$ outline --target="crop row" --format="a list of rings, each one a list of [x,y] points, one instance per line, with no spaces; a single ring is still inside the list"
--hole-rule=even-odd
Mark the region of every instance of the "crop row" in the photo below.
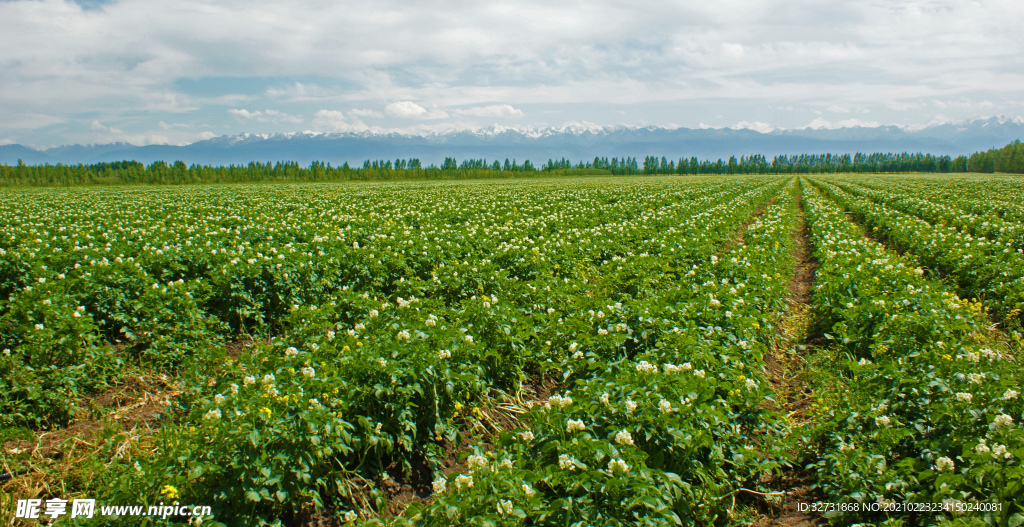
[[[3,359],[15,387],[53,396],[30,362],[54,346],[37,335],[93,335],[93,340],[67,340],[68,358],[52,375],[81,390],[67,370],[95,366],[120,350],[105,346],[102,326],[118,315],[123,343],[139,354],[182,349],[189,317],[201,317],[207,332],[193,337],[195,351],[210,352],[209,336],[225,335],[225,321],[209,310],[218,279],[245,291],[243,269],[229,267],[252,251],[263,276],[288,279],[291,272],[301,278],[293,288],[276,281],[275,293],[286,308],[266,330],[279,337],[217,367],[189,373],[179,415],[150,460],[112,470],[109,477],[85,484],[110,499],[155,499],[155,489],[167,484],[181,487],[183,496],[218,505],[218,518],[267,519],[297,514],[301,504],[359,503],[351,482],[378,474],[392,461],[408,470],[410,459],[436,447],[437,437],[456,433],[452,421],[459,407],[494,388],[516,389],[528,368],[557,368],[582,347],[593,360],[613,361],[647,352],[658,340],[661,326],[691,317],[636,321],[630,303],[657,297],[664,288],[704,264],[752,211],[781,187],[776,180],[749,180],[720,190],[656,184],[584,192],[557,188],[502,194],[493,189],[477,194],[473,205],[423,219],[423,211],[444,210],[444,187],[434,188],[436,203],[423,205],[423,194],[412,193],[386,211],[351,212],[346,227],[362,222],[363,237],[353,240],[340,219],[332,219],[329,230],[313,219],[324,209],[302,208],[310,216],[268,215],[251,242],[283,232],[283,238],[258,250],[230,241],[247,227],[198,232],[196,222],[174,224],[143,218],[136,223],[153,226],[149,248],[85,228],[84,232],[111,245],[75,240],[78,248],[91,243],[85,265],[73,266],[85,249],[45,250],[44,236],[53,242],[59,227],[44,224],[54,206],[40,207],[7,248],[17,266],[32,272],[6,275],[12,298],[4,315],[15,353]],[[153,263],[144,259],[172,255],[194,245],[209,249],[209,261],[164,284],[153,275],[183,257]],[[218,223],[260,207],[260,199],[250,199],[249,207],[212,206],[208,195],[206,208],[196,198],[196,216]],[[88,294],[97,291],[120,295],[134,311],[101,311]],[[389,280],[361,281],[351,266],[380,264],[365,275]],[[428,267],[412,270],[413,251],[435,257]],[[91,220],[102,224],[110,218],[94,207]],[[340,263],[343,280],[323,271]],[[38,409],[37,402],[10,397],[25,408]],[[83,355],[83,349],[103,354],[100,359]],[[712,325],[700,330],[717,335]],[[159,318],[145,309],[161,309]]]
[[[320,197],[307,187],[275,188],[186,189],[175,192],[105,191],[100,193],[67,191],[25,192],[3,205],[18,221],[4,225],[0,293],[7,297],[0,332],[4,354],[4,419],[11,423],[54,427],[77,415],[73,400],[115,378],[129,363],[166,370],[201,349],[252,327],[270,324],[276,332],[293,306],[324,304],[335,293],[363,293],[376,298],[414,295],[408,280],[425,281],[422,294],[451,305],[480,293],[497,294],[536,286],[537,273],[562,280],[587,279],[607,260],[636,245],[637,252],[666,253],[667,265],[679,263],[672,248],[643,246],[649,229],[675,229],[680,217],[696,216],[764,182],[730,187],[651,184],[634,184],[608,190],[563,186],[481,188],[471,194],[443,184],[400,192],[386,186],[350,191],[325,186]],[[716,246],[728,227],[709,225],[692,233],[689,244]],[[344,322],[351,324],[355,315],[342,313]]]
[[[921,513],[912,520],[920,524],[931,524],[957,515],[957,503],[996,502],[1002,506],[999,512],[976,513],[970,518],[997,525],[1019,524],[1024,514],[1019,497],[1024,491],[1024,433],[1019,425],[1024,416],[1024,404],[1018,391],[1024,373],[1015,359],[988,342],[980,304],[963,300],[939,283],[926,278],[921,268],[864,237],[838,206],[808,188],[804,197],[814,253],[818,263],[813,302],[820,325],[839,351],[834,372],[818,394],[819,460],[814,466],[827,501],[867,504],[946,503],[951,513]],[[908,518],[902,513],[867,513],[834,511],[830,516],[845,522]]]
[[[1001,237],[990,238],[974,236],[953,226],[931,223],[914,215],[905,213],[887,203],[879,203],[845,190],[829,182],[821,181],[817,185],[852,213],[855,218],[901,249],[911,251],[921,264],[955,280],[960,296],[981,299],[986,308],[993,308],[1004,318],[1019,319],[1020,309],[1024,308],[1024,261],[1017,246],[1020,241]]]
[[[609,358],[581,346],[565,365],[574,370],[564,391],[524,415],[522,427],[502,433],[491,450],[480,444],[470,459],[469,470],[434,480],[436,499],[430,505],[409,510],[409,525],[468,524],[521,525],[526,517],[532,524],[619,525],[709,524],[730,518],[729,498],[743,485],[756,485],[759,477],[777,467],[782,447],[777,439],[786,435],[777,414],[762,402],[771,395],[763,371],[763,357],[778,313],[782,311],[791,263],[788,249],[792,203],[789,186],[744,232],[745,243],[710,257],[657,294],[624,306],[636,317],[638,329],[658,335],[653,347],[631,357]]]

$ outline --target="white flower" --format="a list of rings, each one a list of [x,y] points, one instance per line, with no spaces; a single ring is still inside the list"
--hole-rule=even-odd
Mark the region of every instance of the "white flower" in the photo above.
[[[609,402],[609,394],[605,392],[599,397],[599,401],[604,404],[608,404]]]
[[[456,489],[460,489],[460,490],[464,488],[468,489],[473,487],[473,476],[461,474],[456,477],[455,484]]]
[[[983,373],[977,374],[979,373],[969,373],[967,376],[970,383],[975,384],[982,384],[987,375]]]
[[[313,378],[315,374],[315,372],[314,368],[310,367],[303,367],[301,370],[302,375],[308,378]]]
[[[433,327],[436,325],[436,321],[433,319],[429,318],[424,321],[425,325],[429,327]]]
[[[502,460],[499,464],[500,467],[508,469],[512,469],[514,465],[514,463],[509,459],[507,458]]]
[[[336,334],[335,331],[331,330],[328,330],[326,334],[329,341],[331,341],[335,338]]]
[[[692,374],[700,378],[705,378],[705,374],[704,370],[694,370]]]
[[[347,511],[344,516],[344,521],[347,522],[353,522],[357,520],[358,519],[358,515],[353,511]],[[355,244],[357,249],[359,244]]]
[[[1013,418],[1009,415],[1005,414],[1001,414],[995,418],[992,424],[995,427],[1007,427],[1011,426],[1013,422]]]
[[[522,486],[524,493],[528,498],[533,496],[535,494],[535,490],[528,484],[524,483]]]
[[[472,344],[474,340],[473,336],[469,335],[466,335],[464,338],[465,342],[469,344]]]
[[[210,420],[215,419],[220,419],[222,416],[220,409],[213,409],[209,411],[204,415],[204,419]]]
[[[410,340],[410,335],[408,331],[406,330],[401,330],[396,336],[397,340],[403,340],[407,341]]]
[[[587,430],[582,420],[571,420],[571,419],[567,421],[566,432],[582,431]]]
[[[486,468],[489,463],[486,457],[478,455],[470,455],[467,461],[470,471],[480,468]]]
[[[556,311],[555,310],[554,308],[549,308],[545,311],[547,311],[547,314],[551,315],[552,314]]]
[[[499,514],[503,514],[502,515],[511,513],[513,509],[513,505],[511,501],[505,500],[503,499],[499,501],[496,507]]]
[[[560,469],[564,470],[568,469],[571,470],[575,468],[575,464],[577,460],[573,457],[566,454],[560,454],[558,464]]]
[[[377,360],[378,364],[382,367],[386,367],[388,363],[388,362],[386,359],[382,358],[378,358]]]
[[[369,318],[374,318],[378,316],[379,314],[378,310],[374,309],[371,309],[368,314],[369,316]]]
[[[637,407],[637,403],[631,400],[627,400],[625,403],[627,413],[632,413]]]
[[[642,360],[635,365],[636,371],[646,373],[658,373],[658,368],[655,364],[651,364],[644,360]]]
[[[449,350],[443,349],[438,351],[438,357],[441,359],[447,359],[451,357],[451,353]]]
[[[568,396],[561,396],[557,394],[549,396],[549,402],[554,405],[559,407],[566,406],[573,403],[573,399]]]
[[[533,433],[530,431],[526,431],[519,433],[519,438],[524,441],[533,441],[535,437]]]
[[[576,360],[583,358],[584,355],[582,351],[576,351],[576,352],[572,354],[572,359],[578,359]]]
[[[224,402],[225,398],[222,394],[219,393],[214,396],[214,401],[218,406]]]
[[[447,487],[447,480],[443,478],[439,478],[434,480],[432,484],[433,492],[437,494],[444,493]]]
[[[942,457],[937,459],[935,463],[935,467],[936,471],[941,472],[945,472],[954,470],[955,466],[953,460],[947,457]]]
[[[987,453],[991,451],[987,444],[985,439],[981,439],[979,444],[974,448],[975,452],[980,454]]]
[[[758,383],[754,381],[751,379],[746,379],[745,382],[745,386],[748,390],[752,390],[758,387]]]
[[[319,408],[323,406],[322,405],[317,398],[312,398],[308,400],[308,401],[311,407],[315,408]]]
[[[298,351],[295,347],[288,347],[285,352],[286,357],[292,357],[296,356],[299,352]]]
[[[959,392],[955,394],[957,401],[968,403],[972,402],[973,396],[971,393]]]
[[[632,446],[634,443],[631,433],[625,430],[621,430],[615,434],[615,443],[622,445],[628,445]]]
[[[308,346],[313,352],[315,352],[319,349],[319,345],[315,343],[309,343]]]
[[[1015,390],[1011,389],[1009,389],[1003,394],[1002,399],[1007,400],[1012,400],[1017,398],[1019,394],[1019,392]]]
[[[672,411],[672,405],[668,400],[662,399],[659,403],[659,411],[663,413],[668,413]]]
[[[598,330],[598,334],[602,336],[604,336],[608,334],[608,330],[603,328],[599,329]]]
[[[689,371],[692,370],[692,366],[691,363],[687,362],[688,363],[684,363],[681,367],[681,370],[685,371]]]
[[[246,386],[253,384],[257,381],[256,380],[254,376],[246,376],[243,381],[243,385]]]
[[[624,460],[620,459],[614,459],[609,462],[608,470],[613,473],[620,472],[624,473],[629,471],[630,467]]]
[[[35,324],[34,326],[35,330],[42,330],[44,329],[44,325],[42,324]]]
[[[41,276],[38,280],[38,283],[43,284],[46,282],[46,279],[42,277]]]
[[[881,427],[883,426],[887,426],[891,424],[891,419],[887,416],[880,416],[875,418],[876,427],[877,426]]]
[[[231,383],[229,386],[230,390],[233,394],[237,394],[239,390],[239,386],[235,383]]]
[[[709,302],[711,306],[716,306],[716,307],[721,305],[721,302],[713,297],[711,297]]]
[[[578,343],[574,342],[569,345],[568,352],[572,353],[576,352],[578,348]]]
[[[273,382],[275,378],[273,374],[268,374],[263,375],[262,382],[265,383],[269,383]]]

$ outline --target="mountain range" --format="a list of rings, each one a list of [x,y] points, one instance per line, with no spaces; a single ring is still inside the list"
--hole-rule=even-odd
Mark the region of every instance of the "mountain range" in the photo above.
[[[158,145],[136,146],[125,143],[63,146],[39,150],[16,144],[0,145],[0,164],[14,165],[20,160],[27,164],[87,164],[106,161],[134,160],[148,164],[158,160],[213,165],[247,164],[252,161],[295,161],[305,166],[314,161],[361,166],[366,159],[418,158],[425,164],[439,164],[444,158],[502,160],[506,158],[542,164],[549,159],[591,160],[595,157],[625,157],[664,156],[670,159],[686,158],[713,159],[755,154],[771,157],[778,155],[872,152],[917,152],[955,156],[997,148],[1024,137],[1024,118],[997,117],[919,127],[897,126],[867,126],[835,127],[821,121],[798,129],[774,129],[759,123],[728,128],[669,128],[650,126],[599,126],[582,122],[554,128],[511,128],[496,126],[479,130],[418,135],[376,132],[326,134],[315,132],[222,136],[185,145]]]

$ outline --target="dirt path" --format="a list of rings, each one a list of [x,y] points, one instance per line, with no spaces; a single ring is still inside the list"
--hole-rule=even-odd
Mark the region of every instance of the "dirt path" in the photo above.
[[[789,294],[786,314],[780,322],[780,339],[777,346],[765,358],[767,372],[780,404],[779,410],[788,418],[794,431],[806,427],[810,424],[807,416],[814,394],[809,384],[804,377],[805,354],[818,343],[811,331],[813,321],[810,309],[813,282],[818,264],[814,258],[808,240],[810,235],[805,220],[801,188],[797,195],[794,227],[791,233],[792,254],[795,264],[793,276],[789,284]],[[819,500],[821,496],[811,487],[812,476],[799,465],[800,452],[791,452],[793,467],[768,482],[771,487],[782,493],[781,509],[775,517],[764,517],[753,525],[760,527],[778,526],[793,527],[807,527],[821,524],[824,520],[799,512],[799,503],[811,503]]]

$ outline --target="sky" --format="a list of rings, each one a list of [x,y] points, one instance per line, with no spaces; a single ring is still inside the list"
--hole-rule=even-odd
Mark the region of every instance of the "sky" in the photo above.
[[[1020,0],[745,0],[688,1],[622,0],[483,2],[479,1],[179,0],[0,0],[0,143],[42,147],[124,141],[134,144],[185,144],[222,135],[303,132],[391,132],[424,134],[468,129],[585,126],[741,127],[767,131],[777,128],[896,125],[915,126],[993,116],[1024,117],[1024,3]]]

